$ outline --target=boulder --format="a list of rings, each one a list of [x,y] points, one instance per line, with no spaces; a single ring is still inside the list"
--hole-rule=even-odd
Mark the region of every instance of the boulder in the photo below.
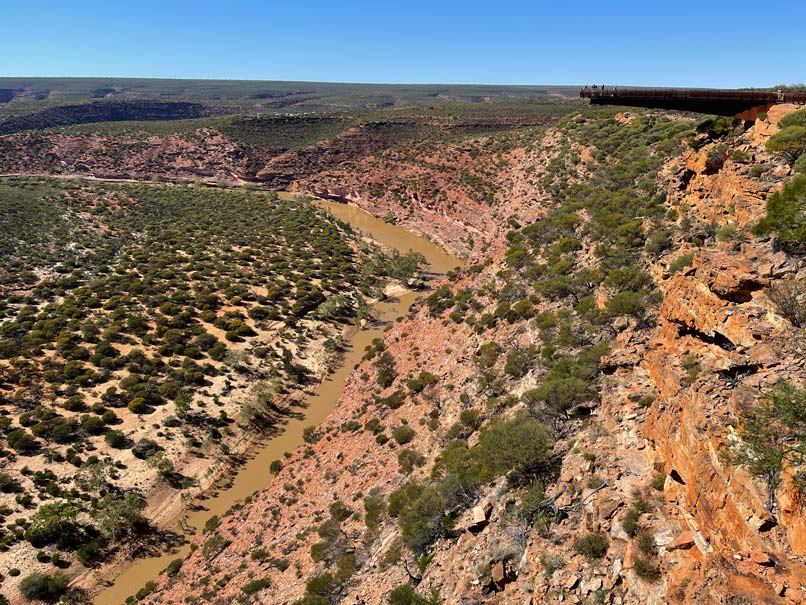
[[[694,546],[695,542],[694,536],[691,531],[683,531],[669,543],[665,545],[666,551],[681,550],[687,550]]]

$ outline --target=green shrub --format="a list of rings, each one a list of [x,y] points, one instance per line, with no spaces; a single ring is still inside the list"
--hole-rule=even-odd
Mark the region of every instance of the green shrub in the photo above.
[[[303,428],[303,441],[306,443],[312,444],[317,442],[321,439],[321,435],[315,425],[311,425]]]
[[[701,371],[701,366],[697,357],[690,355],[684,357],[682,361],[682,366],[686,373],[689,384],[695,383],[694,382]]]
[[[692,265],[694,257],[694,253],[687,253],[679,256],[669,265],[668,270],[670,275],[673,275]]]
[[[422,489],[418,497],[411,502],[399,515],[399,522],[404,543],[416,554],[422,555],[433,542],[444,535],[452,526],[451,519],[443,515],[448,503],[435,487],[429,486]]]
[[[38,441],[23,429],[20,429],[9,432],[6,436],[7,441],[10,447],[15,450],[21,452],[29,452],[35,450],[39,447]]]
[[[766,205],[766,216],[753,227],[753,233],[757,235],[776,233],[779,243],[787,250],[791,252],[803,252],[806,248],[806,193],[806,175],[797,175],[784,189],[773,194],[768,199]]]
[[[769,151],[782,153],[794,160],[806,152],[806,126],[790,126],[783,129],[779,132],[768,139],[766,146]]]
[[[56,572],[53,574],[37,573],[33,573],[23,579],[20,584],[20,591],[25,598],[31,600],[36,600],[48,602],[56,602],[66,591],[69,583],[69,579],[63,572]]]
[[[373,364],[378,370],[378,374],[376,380],[377,384],[384,388],[391,386],[397,376],[395,361],[393,357],[388,351],[384,351],[380,356]]]
[[[528,418],[519,418],[508,420],[495,420],[483,428],[480,434],[477,456],[489,476],[498,476],[512,472],[512,479],[516,481],[527,480],[545,475],[551,462],[551,450],[553,443],[549,429],[536,421]]]
[[[573,546],[575,550],[586,558],[589,562],[593,562],[604,557],[609,547],[609,539],[606,533],[602,532],[596,532],[577,537],[574,541]]]
[[[460,422],[466,427],[472,430],[478,429],[482,421],[481,414],[477,409],[464,409],[460,414]]]
[[[656,545],[654,535],[650,530],[645,529],[639,532],[636,537],[636,541],[639,551],[645,555],[654,555],[656,550]]]
[[[778,125],[782,128],[787,128],[793,126],[797,126],[806,127],[806,109],[801,109],[791,113],[780,120]]]
[[[609,299],[606,304],[606,309],[609,316],[614,317],[625,315],[629,315],[637,317],[643,317],[646,308],[646,304],[644,294],[640,292],[628,291],[623,291],[616,294]]]
[[[106,425],[100,416],[88,416],[82,420],[81,427],[82,425],[82,430],[91,435],[98,435],[104,432]]]
[[[526,375],[528,371],[530,362],[530,356],[524,351],[514,350],[507,353],[504,369],[505,373],[514,378],[520,378]]]
[[[391,409],[397,409],[403,405],[406,396],[404,391],[401,389],[396,389],[393,393],[386,397],[380,400],[380,403]]]
[[[105,434],[104,438],[106,443],[111,447],[118,449],[123,449],[128,445],[128,440],[124,433],[120,431],[116,430],[110,430]]]
[[[337,500],[328,507],[328,511],[334,520],[340,523],[348,519],[354,512],[341,501]]]
[[[780,282],[771,286],[766,291],[767,296],[775,305],[780,314],[787,319],[795,326],[801,328],[806,328],[806,282]]]
[[[91,541],[83,545],[76,550],[76,557],[84,566],[90,566],[98,561],[101,557],[102,551],[97,541],[91,539]]]
[[[420,596],[416,592],[412,586],[408,584],[404,584],[392,590],[389,596],[389,605],[441,605],[443,602],[438,592],[434,588],[428,598]]]
[[[404,445],[411,442],[416,434],[416,431],[408,425],[402,425],[397,427],[393,430],[392,435],[396,442],[401,445]]]
[[[268,578],[260,578],[262,579],[253,580],[242,586],[242,592],[247,595],[250,595],[257,592],[269,587],[272,584]]]
[[[740,439],[731,444],[725,452],[726,459],[734,464],[745,466],[750,473],[765,480],[767,488],[767,506],[769,511],[774,511],[776,503],[776,492],[782,481],[781,472],[786,467],[796,468],[806,462],[806,436],[803,429],[803,418],[806,418],[806,387],[801,387],[780,379],[770,388],[765,389],[760,400],[754,407],[741,413],[740,418]]]
[[[364,498],[365,518],[365,522],[368,528],[372,529],[378,526],[381,518],[385,512],[386,506],[383,497],[379,495],[374,495],[372,493]]]
[[[111,410],[107,410],[102,413],[101,419],[105,424],[109,425],[116,424],[119,419],[115,412]]]
[[[501,348],[496,342],[489,342],[482,345],[477,352],[477,364],[483,369],[488,369],[494,366],[501,352]]]
[[[128,409],[132,412],[136,414],[145,414],[148,410],[148,406],[144,398],[140,397],[136,397],[130,401],[128,405]]]
[[[165,572],[168,577],[173,577],[177,575],[181,569],[183,561],[180,557],[171,561],[166,568]]]
[[[405,474],[409,474],[413,471],[415,467],[419,467],[424,465],[426,461],[425,457],[414,449],[412,448],[401,450],[398,456],[398,462],[401,471]]]
[[[586,349],[575,358],[565,357],[557,359],[539,387],[524,393],[524,399],[531,405],[541,401],[545,403],[551,413],[557,416],[567,416],[568,410],[576,406],[595,399],[596,395],[592,388],[594,380],[599,370],[598,365],[599,360],[606,352],[606,343]]]
[[[271,560],[271,564],[277,569],[282,572],[290,567],[290,563],[287,559],[283,558],[275,558]]]
[[[631,507],[626,512],[621,524],[623,530],[630,536],[635,536],[640,528],[638,521],[641,513],[635,507]]]
[[[7,493],[12,493],[18,490],[20,486],[17,480],[8,473],[4,472],[0,472],[0,492]]]
[[[138,602],[142,600],[156,589],[156,582],[152,581],[147,581],[135,594],[135,598]]]
[[[652,255],[659,255],[671,246],[671,233],[668,229],[658,228],[653,230],[646,242],[645,247],[648,253]]]
[[[215,531],[219,527],[220,523],[220,519],[218,515],[214,515],[206,520],[204,527],[204,531],[209,533]]]
[[[42,505],[32,517],[25,533],[25,539],[38,548],[54,543],[64,548],[79,546],[82,536],[82,532],[76,521],[78,511],[74,505],[66,501],[59,501]]]
[[[330,597],[337,591],[338,587],[334,577],[331,573],[327,572],[309,579],[306,585],[306,589],[305,594],[302,600],[297,602],[295,605],[329,605],[331,602]]]
[[[534,482],[528,485],[521,495],[520,499],[521,501],[519,511],[520,515],[530,523],[532,523],[538,514],[542,511],[546,504],[543,486],[540,482]]]
[[[744,163],[750,160],[750,156],[746,151],[742,150],[735,150],[731,156],[732,161],[739,163]]]

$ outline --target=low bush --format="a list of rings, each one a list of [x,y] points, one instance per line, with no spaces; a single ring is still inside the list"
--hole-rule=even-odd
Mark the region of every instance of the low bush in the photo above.
[[[443,602],[438,592],[435,588],[427,598],[419,595],[410,584],[405,584],[393,589],[389,595],[389,605],[441,605]]]
[[[806,252],[806,206],[806,175],[798,175],[781,190],[769,196],[766,205],[766,216],[752,228],[755,235],[777,234],[778,243],[787,251],[801,253]]]
[[[605,556],[609,547],[609,539],[606,533],[602,532],[596,532],[577,537],[574,541],[573,546],[575,550],[586,558],[589,562],[593,562],[602,558]]]
[[[26,599],[44,601],[50,603],[58,601],[66,591],[69,583],[68,577],[63,572],[55,572],[54,574],[38,573],[33,573],[23,579],[20,583],[20,591]]]
[[[785,128],[793,126],[799,126],[806,127],[806,109],[800,109],[800,110],[790,113],[779,121],[779,125],[781,128]]]
[[[541,566],[546,576],[552,576],[554,572],[564,567],[565,563],[563,559],[558,553],[546,552],[541,555],[540,560]]]
[[[246,584],[242,586],[242,592],[247,595],[250,595],[269,587],[272,584],[268,578],[262,578],[251,581]]]
[[[414,438],[416,431],[408,425],[402,425],[393,429],[392,435],[395,440],[398,444],[403,445],[410,443]]]
[[[692,253],[688,253],[679,256],[669,265],[668,270],[670,275],[673,275],[681,271],[685,268],[691,266],[693,262],[694,254]]]
[[[637,556],[634,561],[634,569],[636,574],[641,578],[649,582],[656,582],[660,580],[662,576],[659,565],[658,563],[644,556]]]
[[[766,146],[769,151],[782,153],[787,156],[793,161],[802,155],[806,152],[806,126],[795,125],[786,127],[768,139]]]
[[[128,440],[124,433],[120,431],[116,430],[110,430],[105,434],[104,438],[107,444],[111,447],[118,449],[122,449],[126,448],[128,444]]]

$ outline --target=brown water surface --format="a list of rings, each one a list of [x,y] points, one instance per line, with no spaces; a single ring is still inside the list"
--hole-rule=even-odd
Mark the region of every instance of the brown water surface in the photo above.
[[[378,321],[355,333],[339,368],[325,379],[306,401],[307,407],[301,409],[303,417],[290,419],[282,428],[282,432],[259,445],[251,452],[248,461],[237,469],[231,485],[194,504],[200,504],[202,509],[188,512],[185,517],[186,536],[192,538],[212,515],[222,515],[238,501],[267,486],[272,476],[269,471],[270,463],[303,443],[302,435],[304,427],[321,423],[334,408],[343,391],[345,381],[364,354],[364,349],[373,339],[382,335],[385,325],[406,313],[418,294],[407,293],[397,298],[380,301],[373,306],[374,314]],[[426,258],[431,272],[441,274],[460,265],[460,261],[436,245],[399,227],[385,223],[354,206],[326,201],[316,201],[319,206],[327,209],[335,216],[385,246],[405,252],[416,251]],[[113,584],[101,592],[94,600],[95,605],[120,605],[150,580],[154,580],[172,560],[186,555],[190,547],[186,545],[155,556],[132,560],[130,565],[116,577]]]

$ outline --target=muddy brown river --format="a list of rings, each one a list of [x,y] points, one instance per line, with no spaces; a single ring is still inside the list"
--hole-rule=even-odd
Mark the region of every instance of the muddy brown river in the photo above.
[[[384,324],[406,314],[418,293],[407,293],[395,299],[380,301],[373,306],[374,314],[380,321],[355,333],[339,368],[325,379],[307,400],[307,407],[301,408],[303,418],[291,419],[284,425],[283,432],[255,447],[246,463],[239,467],[229,487],[221,489],[200,503],[203,509],[189,511],[185,516],[186,535],[189,539],[196,535],[211,516],[223,514],[238,501],[267,486],[272,476],[269,471],[269,464],[303,443],[302,434],[306,426],[320,424],[334,408],[343,391],[345,381],[363,356],[365,347],[375,338],[383,334]],[[407,252],[411,250],[421,253],[427,259],[429,272],[443,274],[462,263],[436,245],[399,227],[385,223],[354,206],[326,201],[317,201],[318,205],[329,210],[333,215],[385,246]],[[136,559],[106,588],[94,600],[95,605],[120,605],[150,580],[154,580],[172,560],[186,555],[190,547],[186,545],[152,557]]]

